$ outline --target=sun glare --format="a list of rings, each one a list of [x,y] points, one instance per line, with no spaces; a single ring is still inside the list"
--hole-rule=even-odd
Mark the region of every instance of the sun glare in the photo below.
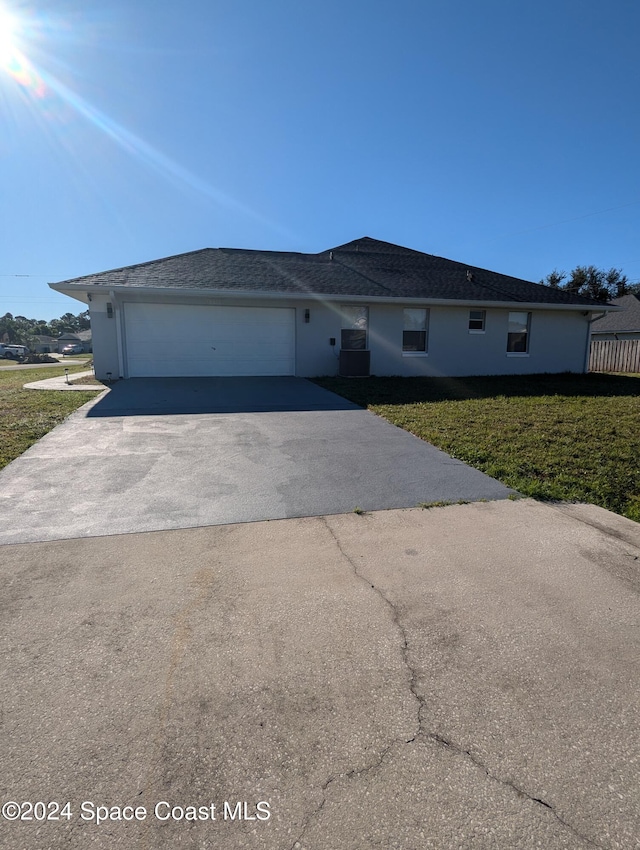
[[[5,10],[0,7],[0,64],[5,65],[9,63],[16,49],[16,38],[19,29],[17,19]]]
[[[45,86],[42,78],[20,49],[20,44],[26,32],[26,28],[20,18],[10,12],[4,7],[0,5],[0,71],[5,71],[30,95],[39,99],[43,98],[45,93]]]
[[[21,102],[27,104],[46,131],[55,137],[59,130],[60,114],[68,114],[69,107],[108,137],[128,154],[164,178],[202,194],[217,205],[234,209],[284,232],[278,225],[219,190],[165,155],[146,141],[112,119],[83,98],[72,88],[46,69],[47,57],[41,46],[47,43],[51,51],[56,47],[56,35],[68,33],[68,25],[47,15],[14,14],[0,1],[0,115],[6,107],[11,108],[13,91],[7,87],[5,77],[18,85],[17,91]],[[68,146],[68,125],[59,140],[63,148]]]

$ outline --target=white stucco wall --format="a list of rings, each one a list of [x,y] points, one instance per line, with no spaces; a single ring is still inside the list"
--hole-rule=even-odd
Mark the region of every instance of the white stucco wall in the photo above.
[[[491,374],[530,374],[548,372],[583,372],[588,330],[587,318],[580,312],[531,310],[531,319],[529,339],[528,355],[510,355],[506,352],[509,309],[486,307],[485,333],[469,333],[469,307],[430,307],[429,322],[428,352],[426,357],[402,357],[403,309],[394,305],[374,305],[370,311],[371,341],[371,373],[382,375],[406,375],[457,376]]]
[[[548,372],[583,372],[588,330],[587,317],[580,311],[532,310],[528,356],[508,356],[506,351],[509,308],[486,308],[485,333],[468,333],[469,307],[435,306],[430,308],[427,357],[402,356],[403,304],[369,303],[369,347],[371,351],[371,373],[377,375],[430,376],[456,376],[488,374],[526,374]],[[296,311],[296,375],[306,377],[337,374],[341,331],[340,305],[316,301],[285,299],[202,298],[198,296],[188,300],[197,308],[197,304],[293,307]],[[126,338],[121,300],[171,303],[171,298],[134,293],[113,298],[104,292],[93,296],[91,308],[95,368],[98,378],[105,378],[107,372],[126,377]],[[118,359],[118,336],[121,340],[124,375]],[[107,301],[113,303],[114,318],[107,318]],[[310,311],[310,322],[304,323],[305,309]],[[331,337],[337,341],[334,348],[328,343]]]
[[[117,318],[115,311],[113,318],[108,318],[107,311],[107,303],[111,301],[106,294],[93,295],[89,307],[93,346],[93,355],[95,374],[99,379],[104,380],[108,377],[107,373],[111,373],[112,378],[116,379],[122,376],[118,361],[117,330]]]

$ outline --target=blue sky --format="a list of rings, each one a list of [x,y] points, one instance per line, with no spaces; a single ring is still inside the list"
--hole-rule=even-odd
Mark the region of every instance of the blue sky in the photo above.
[[[236,247],[317,252],[365,235],[531,280],[580,264],[622,268],[633,282],[640,279],[640,64],[637,58],[640,12],[638,0],[540,0],[534,4],[502,0],[366,0],[267,0],[0,0],[0,137],[0,312],[46,319],[83,309],[80,303],[52,292],[45,283],[206,247]]]

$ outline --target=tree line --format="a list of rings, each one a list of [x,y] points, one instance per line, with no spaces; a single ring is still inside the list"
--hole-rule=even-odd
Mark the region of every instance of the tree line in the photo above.
[[[66,313],[58,319],[54,319],[50,321],[31,319],[24,316],[14,316],[9,312],[0,318],[0,339],[5,339],[10,343],[30,346],[36,336],[48,336],[57,338],[66,333],[74,333],[90,329],[89,310],[76,314]]]
[[[591,265],[587,266],[576,266],[570,274],[555,269],[539,283],[574,294],[592,298],[596,300],[606,302],[614,298],[619,298],[628,294],[640,292],[640,283],[631,284],[621,269],[613,268],[606,270]]]

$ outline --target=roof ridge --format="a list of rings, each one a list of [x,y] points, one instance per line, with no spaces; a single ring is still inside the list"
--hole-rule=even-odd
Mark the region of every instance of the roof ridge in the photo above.
[[[380,250],[370,253],[382,254],[387,253],[395,254],[400,253],[417,254],[427,256],[431,256],[416,249],[367,236],[364,236],[359,238],[323,251],[322,253],[341,251],[353,253],[360,253],[359,246],[362,243],[383,246],[391,250],[382,251]],[[367,253],[366,248],[362,253]]]
[[[379,282],[365,274],[359,270],[352,267],[348,265],[344,262],[338,259],[334,259],[335,262],[353,272],[375,286],[390,293],[392,289]]]
[[[264,254],[273,254],[293,256],[303,256],[308,257],[317,255],[306,252],[294,251],[284,251],[269,249],[260,249],[238,248],[221,247],[215,250],[230,253],[241,253]]]

